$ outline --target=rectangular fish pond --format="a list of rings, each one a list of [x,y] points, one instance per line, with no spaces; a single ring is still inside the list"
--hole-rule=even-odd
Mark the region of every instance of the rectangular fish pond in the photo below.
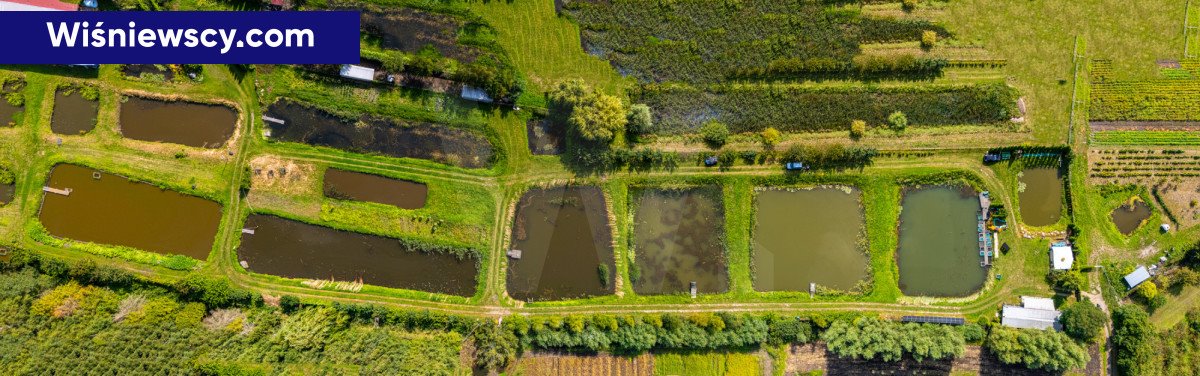
[[[124,246],[165,254],[178,254],[205,261],[212,248],[220,219],[221,209],[218,203],[150,185],[86,167],[69,164],[57,164],[52,170],[46,186],[56,191],[46,193],[39,215],[40,220],[50,234],[59,237],[96,243]]]
[[[608,213],[602,192],[597,187],[557,187],[530,190],[519,201],[515,215],[508,263],[507,284],[509,295],[515,299],[529,301],[571,299],[612,293],[615,270]]]
[[[899,286],[904,295],[915,296],[960,297],[972,294],[982,287],[987,274],[986,269],[982,267],[978,249],[978,218],[981,214],[980,201],[976,192],[969,187],[947,186],[931,186],[918,188],[906,188],[903,195],[899,227],[899,246],[897,256],[899,271]]]
[[[218,148],[225,144],[232,136],[238,121],[238,113],[233,109],[223,105],[204,104],[182,101],[166,101],[132,96],[128,96],[120,106],[120,128],[123,136],[135,140],[180,144],[193,147]]]
[[[668,294],[689,292],[691,283],[695,282],[699,293],[722,293],[728,290],[728,277],[724,243],[724,210],[722,193],[719,187],[677,189],[637,188],[629,196],[636,199],[633,248],[636,255],[635,270],[630,270],[635,292],[642,294]]]
[[[332,198],[346,200],[366,201],[392,205],[405,209],[418,209],[424,207],[427,198],[428,188],[425,184],[375,175],[330,168],[325,171],[323,186],[324,196]]]
[[[355,119],[345,119],[321,109],[287,99],[280,99],[268,107],[267,116],[283,122],[266,121],[272,140],[301,143],[334,148],[361,153],[377,153],[393,157],[425,159],[466,168],[485,168],[490,165],[493,154],[493,149],[487,138],[473,131],[432,123],[379,118],[365,115]]]
[[[861,192],[848,187],[822,187],[807,189],[765,189],[756,194],[755,226],[753,234],[754,270],[754,288],[759,291],[808,291],[811,283],[824,287],[848,292],[868,276],[868,258],[865,251],[864,217],[860,204]]]
[[[76,135],[87,133],[95,127],[98,110],[98,102],[85,99],[78,89],[72,88],[59,88],[56,92],[51,124],[51,129],[55,134]]]
[[[247,219],[243,227],[254,234],[244,232],[238,252],[239,260],[247,263],[249,271],[291,278],[312,279],[333,279],[339,281],[360,281],[365,284],[463,296],[473,296],[476,287],[477,259],[473,257],[458,257],[452,254],[417,250],[411,245],[398,239],[338,230],[268,215],[252,214]]]
[[[1021,218],[1024,223],[1031,226],[1047,226],[1059,222],[1063,205],[1063,177],[1058,168],[1030,168],[1022,171],[1019,180],[1019,197]]]

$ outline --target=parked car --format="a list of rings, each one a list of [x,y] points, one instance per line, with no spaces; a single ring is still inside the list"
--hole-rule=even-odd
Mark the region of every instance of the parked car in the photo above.
[[[785,170],[792,171],[797,171],[806,170],[808,167],[804,163],[800,162],[789,162],[784,164]]]
[[[711,156],[704,159],[704,164],[707,168],[708,167],[716,166],[719,162],[718,157],[715,156]]]

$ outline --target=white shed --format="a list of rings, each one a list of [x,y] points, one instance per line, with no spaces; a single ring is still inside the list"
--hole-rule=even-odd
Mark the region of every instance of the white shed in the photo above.
[[[1073,265],[1073,251],[1070,245],[1061,244],[1052,245],[1050,252],[1052,265],[1053,270],[1070,270]]]
[[[343,64],[340,70],[340,75],[345,78],[347,78],[370,82],[374,80],[374,76],[375,70],[371,68],[357,65],[347,64]]]

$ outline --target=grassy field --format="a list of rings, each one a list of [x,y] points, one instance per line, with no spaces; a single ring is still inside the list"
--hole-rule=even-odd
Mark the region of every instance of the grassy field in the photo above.
[[[1166,0],[1141,1],[1136,7],[1130,7],[1128,2],[1117,0],[1094,0],[1084,1],[1056,0],[1033,2],[1002,2],[983,0],[952,1],[941,18],[959,39],[978,42],[995,55],[1009,60],[1004,69],[1028,102],[1030,127],[1040,143],[1061,143],[1065,141],[1071,103],[1072,59],[1073,43],[1076,36],[1083,38],[1087,44],[1089,58],[1112,59],[1114,70],[1124,77],[1137,78],[1152,77],[1155,73],[1154,61],[1158,59],[1176,59],[1182,57],[1184,45],[1183,26],[1185,8],[1183,2]]]
[[[633,81],[621,78],[608,62],[587,54],[581,47],[580,31],[578,25],[563,17],[556,14],[554,0],[514,0],[510,1],[484,1],[471,3],[471,9],[482,17],[498,31],[497,39],[510,55],[518,69],[524,72],[532,90],[522,98],[522,102],[533,106],[546,107],[540,94],[552,88],[559,81],[570,79],[581,79],[600,91],[610,94],[624,96],[624,90]]]

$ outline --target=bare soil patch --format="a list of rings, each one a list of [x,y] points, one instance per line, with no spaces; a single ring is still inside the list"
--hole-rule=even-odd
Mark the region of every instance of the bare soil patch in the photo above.
[[[1156,131],[1179,130],[1200,130],[1200,122],[1194,121],[1091,121],[1089,124],[1093,131],[1129,131],[1134,130],[1139,131],[1143,130]]]
[[[316,186],[316,166],[308,163],[298,163],[292,160],[287,160],[271,155],[263,155],[250,160],[251,178],[251,185],[254,190],[261,191],[268,191],[291,195],[310,194]]]
[[[634,357],[617,356],[608,354],[586,355],[547,353],[536,353],[522,357],[511,370],[510,374],[518,374],[528,376],[555,376],[562,375],[617,376],[654,375],[654,360],[652,355],[644,354]]]

